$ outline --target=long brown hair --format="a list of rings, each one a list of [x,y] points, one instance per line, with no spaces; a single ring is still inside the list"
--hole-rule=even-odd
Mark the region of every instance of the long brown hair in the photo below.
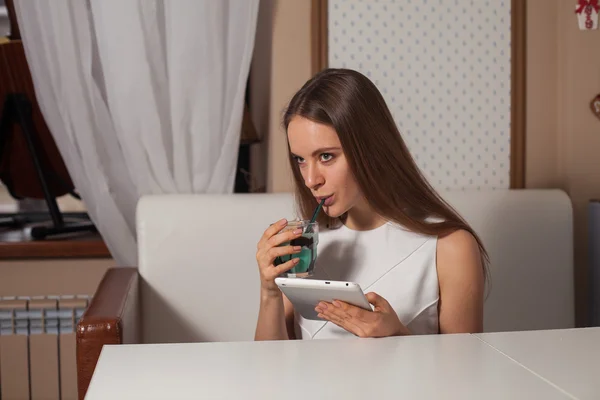
[[[442,237],[461,229],[468,231],[475,237],[479,247],[484,274],[487,279],[489,257],[478,235],[460,215],[435,191],[422,174],[412,157],[379,90],[368,78],[356,71],[345,69],[326,69],[314,76],[294,95],[285,112],[283,121],[286,132],[293,117],[300,116],[331,127],[336,131],[352,173],[369,205],[377,214],[414,232]],[[309,188],[305,184],[298,166],[289,150],[289,160],[294,175],[296,199],[301,217],[309,219],[315,208],[316,201]],[[321,212],[318,218],[319,226],[333,228],[340,225],[340,218],[332,218]]]

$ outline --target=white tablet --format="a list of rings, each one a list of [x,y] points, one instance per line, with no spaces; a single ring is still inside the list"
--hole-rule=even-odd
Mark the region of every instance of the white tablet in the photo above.
[[[293,278],[286,278],[278,277],[274,281],[280,289],[293,304],[295,311],[307,319],[316,320],[321,320],[314,309],[320,301],[325,301],[330,303],[335,300],[339,300],[362,308],[372,312],[372,307],[366,298],[361,288],[357,283],[340,281],[333,281]]]

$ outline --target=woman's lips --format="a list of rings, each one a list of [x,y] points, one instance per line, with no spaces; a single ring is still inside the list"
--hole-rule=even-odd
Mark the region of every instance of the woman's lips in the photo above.
[[[329,206],[333,203],[334,199],[333,195],[332,195],[328,197],[327,197],[324,203],[324,206]]]

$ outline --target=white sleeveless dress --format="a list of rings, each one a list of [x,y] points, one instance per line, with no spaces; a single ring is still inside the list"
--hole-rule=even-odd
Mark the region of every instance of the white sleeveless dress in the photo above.
[[[437,237],[424,235],[408,231],[397,225],[389,222],[371,231],[358,231],[352,230],[343,225],[338,229],[324,231],[319,233],[318,254],[315,269],[314,279],[350,281],[358,283],[365,293],[374,292],[386,299],[394,309],[402,322],[413,334],[434,334],[439,332],[438,313],[439,290],[436,263]],[[324,339],[354,337],[354,335],[330,322],[307,320],[296,313],[297,337],[304,339]]]

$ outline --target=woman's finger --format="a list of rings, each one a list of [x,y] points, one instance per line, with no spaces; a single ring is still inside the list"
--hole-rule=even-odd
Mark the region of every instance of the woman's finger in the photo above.
[[[301,236],[302,232],[302,228],[297,228],[299,229],[285,231],[272,236],[268,241],[267,239],[266,245],[270,247],[276,247],[286,242],[288,242]]]
[[[366,332],[370,331],[369,325],[373,322],[372,313],[363,309],[335,299],[332,303],[323,302],[319,303],[316,309],[337,325],[358,336],[365,337]]]
[[[280,275],[285,272],[286,272],[292,268],[297,265],[300,260],[299,258],[294,258],[282,264],[271,269],[274,273],[275,277]]]
[[[257,249],[263,247],[266,242],[273,236],[283,229],[287,224],[288,223],[287,219],[281,219],[275,223],[270,225],[264,232],[262,236],[257,245]]]
[[[369,302],[371,304],[376,308],[374,309],[383,310],[387,310],[391,309],[391,307],[388,301],[376,293],[374,292],[370,292],[365,295],[365,296]]]
[[[332,303],[331,312],[335,313],[341,316],[348,315],[352,317],[360,320],[364,320],[365,314],[371,312],[358,307],[339,300],[334,300]]]
[[[357,336],[364,336],[363,331],[360,326],[355,319],[348,315],[343,316],[339,313],[335,313],[331,310],[332,306],[330,306],[319,314],[323,318],[337,325],[343,329]]]
[[[275,259],[275,258],[287,255],[298,254],[301,250],[301,246],[280,246],[278,247],[274,247],[268,250],[266,255],[267,259],[267,265],[271,265]]]

